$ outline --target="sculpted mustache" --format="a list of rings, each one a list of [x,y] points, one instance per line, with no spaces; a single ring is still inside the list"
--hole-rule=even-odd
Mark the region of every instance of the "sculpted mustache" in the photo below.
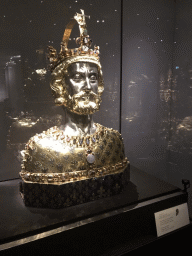
[[[94,98],[98,98],[98,95],[92,91],[89,91],[87,92],[82,91],[77,94],[73,95],[73,97],[71,98],[75,99],[79,99],[83,97],[90,97],[90,96]]]

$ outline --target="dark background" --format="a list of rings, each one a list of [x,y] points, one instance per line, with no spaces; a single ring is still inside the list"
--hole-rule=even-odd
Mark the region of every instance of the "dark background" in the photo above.
[[[36,0],[32,1],[22,0],[13,1],[12,0],[1,1],[0,18],[0,174],[1,181],[19,177],[21,153],[27,140],[32,136],[62,122],[64,117],[61,107],[55,107],[49,86],[50,74],[47,67],[46,54],[47,45],[51,45],[59,51],[61,41],[66,25],[76,12],[84,9],[86,15],[91,15],[91,20],[87,19],[88,32],[93,41],[93,45],[99,45],[101,53],[100,57],[104,75],[105,88],[100,111],[94,115],[94,120],[105,126],[119,130],[124,138],[125,150],[130,163],[140,169],[172,184],[182,188],[182,178],[191,180],[192,152],[192,22],[192,2],[188,0],[179,1],[163,0],[96,0],[75,0],[71,1],[55,0]],[[78,26],[76,26],[71,36],[70,47],[75,47],[73,38],[79,35]],[[35,70],[44,69],[45,74],[41,76]]]

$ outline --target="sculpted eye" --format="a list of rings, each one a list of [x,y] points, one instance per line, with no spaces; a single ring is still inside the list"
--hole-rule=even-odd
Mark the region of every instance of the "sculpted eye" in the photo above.
[[[78,73],[74,75],[74,80],[78,80],[81,79],[81,74]]]
[[[96,75],[92,75],[91,74],[90,79],[93,81],[97,80],[97,76]]]

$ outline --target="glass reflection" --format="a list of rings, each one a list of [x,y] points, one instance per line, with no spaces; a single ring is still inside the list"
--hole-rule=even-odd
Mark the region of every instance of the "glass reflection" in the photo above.
[[[163,101],[167,102],[171,100],[176,101],[176,97],[177,91],[175,89],[177,85],[177,81],[175,76],[175,78],[173,78],[171,69],[169,69],[168,73],[168,77],[166,81],[165,80],[163,76],[161,76],[160,83],[161,90],[159,91],[160,93],[160,99]]]
[[[177,86],[177,76],[173,77],[172,71],[170,68],[167,73],[167,77],[166,78],[162,75],[161,74],[160,81],[160,86],[159,95],[163,105],[162,117],[160,125],[159,133],[161,138],[166,140],[169,144],[170,146],[170,138],[172,131],[176,124],[175,112],[170,109],[175,107],[175,103],[178,99],[178,90],[176,90]]]
[[[21,159],[21,154],[25,147],[26,141],[28,141],[30,137],[36,134],[37,133],[42,132],[42,130],[47,129],[50,127],[57,125],[61,125],[63,119],[62,115],[56,114],[58,115],[52,116],[44,115],[40,117],[35,116],[33,112],[31,111],[30,113],[26,112],[27,113],[21,112],[19,116],[13,118],[10,116],[7,117],[10,119],[11,124],[8,130],[7,138],[6,142],[9,155],[14,155],[20,163]]]

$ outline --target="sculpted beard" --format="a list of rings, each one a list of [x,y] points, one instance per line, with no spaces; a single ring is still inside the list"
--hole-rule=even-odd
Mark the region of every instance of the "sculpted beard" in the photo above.
[[[69,107],[70,105],[70,111],[71,111],[78,114],[84,114],[89,115],[87,114],[92,114],[99,110],[101,99],[101,97],[93,92],[91,91],[82,91],[77,94],[75,94],[71,97]]]

